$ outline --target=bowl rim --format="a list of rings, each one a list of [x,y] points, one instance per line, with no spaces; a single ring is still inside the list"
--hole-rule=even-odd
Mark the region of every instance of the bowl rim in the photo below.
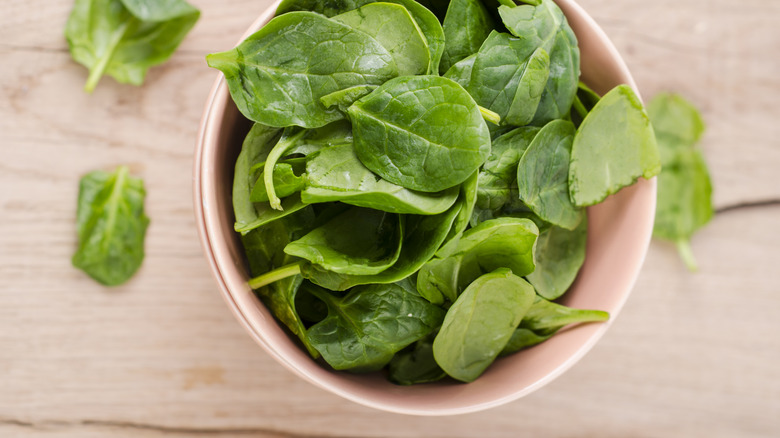
[[[193,201],[198,232],[202,247],[223,299],[237,320],[257,343],[278,362],[298,376],[320,388],[362,405],[393,413],[428,416],[454,415],[476,412],[517,400],[535,391],[557,378],[582,358],[601,338],[617,317],[631,293],[638,277],[649,247],[656,204],[657,178],[639,181],[652,195],[649,204],[643,206],[648,212],[645,222],[637,226],[647,231],[639,247],[641,255],[633,259],[627,275],[626,290],[610,313],[610,320],[600,324],[584,343],[562,363],[532,384],[519,391],[483,402],[466,404],[456,407],[433,407],[428,409],[410,408],[359,396],[336,385],[326,383],[302,370],[268,343],[236,302],[217,259],[213,246],[212,228],[217,226],[209,215],[203,201],[203,195],[209,170],[204,168],[204,151],[210,138],[209,134],[222,120],[211,116],[216,113],[222,113],[230,98],[224,77],[220,72],[209,93],[199,127],[193,165]],[[639,95],[639,90],[625,62],[614,45],[600,26],[575,0],[554,0],[563,8],[578,15],[590,29],[598,40],[598,44],[607,52],[606,56],[614,62],[624,83],[628,85]],[[242,36],[240,42],[266,24],[274,15],[281,0],[274,0],[259,16]]]

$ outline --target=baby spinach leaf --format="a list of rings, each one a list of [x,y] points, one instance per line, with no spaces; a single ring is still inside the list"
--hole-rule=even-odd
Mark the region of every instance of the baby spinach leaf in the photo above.
[[[572,230],[579,224],[581,219],[581,212],[579,208],[573,205],[569,197],[568,180],[571,147],[575,131],[573,123],[563,120],[557,120],[547,124],[538,132],[520,160],[517,169],[517,185],[520,200],[544,221]]]
[[[532,286],[508,269],[499,269],[491,273],[483,275],[470,284],[449,309],[445,317],[440,330],[433,343],[433,352],[436,362],[447,374],[456,379],[465,382],[472,382],[491,364],[502,350],[534,301],[535,294]]]
[[[392,56],[396,64],[400,76],[423,74],[427,73],[430,59],[427,42],[419,27],[406,8],[397,4],[380,2],[367,4],[359,8],[333,17],[333,20],[369,34],[379,42]]]
[[[354,102],[368,94],[378,87],[375,85],[359,85],[336,91],[320,98],[321,103],[327,108],[335,106],[342,112],[346,114],[347,108],[353,104]]]
[[[359,161],[351,144],[343,144],[321,150],[307,162],[307,183],[301,195],[304,202],[313,203],[335,201],[395,213],[432,215],[442,213],[451,207],[458,197],[458,186],[436,193],[425,193],[407,189],[379,178]]]
[[[328,306],[328,316],[322,321],[309,328],[307,336],[312,345],[321,353],[323,358],[336,370],[348,369],[352,371],[370,371],[377,370],[385,366],[399,350],[425,336],[440,325],[444,316],[444,310],[432,305],[417,295],[413,289],[407,289],[397,284],[373,284],[354,288],[342,298],[333,295],[322,289],[314,288],[310,291]]]
[[[420,270],[417,280],[417,289],[422,296],[435,304],[442,304],[446,301],[454,302],[462,291],[474,280],[484,274],[499,268],[510,268],[518,277],[527,275],[534,271],[534,246],[539,233],[535,224],[530,219],[497,218],[483,222],[477,226],[466,231],[459,240],[453,240],[438,251],[435,258],[427,262]]]
[[[648,112],[657,138],[663,170],[658,177],[658,198],[653,235],[676,243],[679,253],[689,270],[694,271],[698,268],[690,247],[690,240],[694,232],[710,221],[714,213],[712,205],[712,185],[704,157],[696,145],[705,129],[703,120],[695,107],[679,95],[667,94],[660,94],[651,101],[648,107]]]
[[[434,382],[445,378],[447,375],[436,362],[433,353],[433,341],[435,337],[433,333],[419,340],[414,344],[397,353],[388,364],[388,379],[392,382],[401,385],[409,385]]]
[[[119,285],[129,280],[141,265],[144,257],[144,239],[149,220],[144,211],[145,190],[142,179],[131,177],[127,166],[120,166],[113,172],[95,171],[83,176],[80,182],[77,215],[78,248],[72,258],[72,264],[86,273],[96,281],[107,286]]]
[[[443,23],[443,28],[445,39],[445,48],[439,68],[439,72],[443,74],[453,65],[459,61],[477,52],[482,44],[494,27],[493,20],[487,9],[480,0],[453,0],[449,4]]]
[[[601,202],[609,195],[617,192],[623,187],[633,184],[639,177],[650,178],[657,175],[662,170],[652,126],[641,102],[631,88],[625,85],[619,85],[603,96],[579,127],[573,141],[569,171],[569,191],[572,202],[577,206],[588,206]]]
[[[289,243],[283,251],[290,255],[305,259],[329,271],[354,275],[372,275],[384,271],[397,261],[401,251],[403,234],[403,222],[398,215],[371,209],[352,207],[323,225],[313,230],[301,238]]]
[[[469,225],[476,201],[477,191],[478,173],[476,172],[467,180],[461,184],[460,191],[457,202],[461,206],[446,239],[442,245],[445,245],[452,240],[459,239]]]
[[[564,228],[553,226],[541,233],[537,241],[534,260],[537,268],[530,274],[525,277],[536,289],[537,294],[549,300],[557,299],[565,293],[574,281],[585,259],[587,236],[587,216],[583,214],[583,219],[577,228],[571,231]]]
[[[88,68],[90,73],[84,89],[89,92],[93,91],[103,74],[108,74],[121,83],[141,85],[149,68],[164,62],[170,57],[199,18],[200,12],[183,0],[168,0],[155,2],[147,0],[76,0],[66,25],[65,34],[73,59]]]
[[[583,310],[571,308],[551,302],[537,296],[520,323],[517,329],[512,335],[501,352],[502,356],[508,355],[523,349],[540,343],[548,339],[564,327],[570,324],[605,321],[609,319],[609,314],[603,311],[595,310]]]
[[[491,153],[479,173],[478,188],[476,205],[479,209],[494,211],[499,209],[510,202],[510,191],[517,178],[517,166],[526,149],[541,128],[529,126],[515,129],[500,136],[493,141]]]
[[[283,127],[294,125],[310,128],[316,128],[343,118],[343,114],[336,108],[326,109],[320,101],[321,97],[339,90],[359,85],[378,85],[398,75],[398,69],[390,53],[370,35],[312,12],[291,12],[275,18],[233,50],[207,55],[209,65],[224,72],[233,99],[241,112],[249,119],[271,126]]]
[[[432,74],[437,73],[445,44],[445,39],[442,27],[436,16],[426,7],[413,0],[387,0],[383,3],[391,3],[404,6],[415,20],[425,38],[428,47],[430,63],[427,73]],[[310,11],[319,13],[328,17],[332,17],[374,2],[377,0],[330,0],[326,1],[314,0],[283,0],[277,10],[275,15],[279,15],[294,11]]]
[[[356,154],[363,164],[386,180],[410,189],[428,192],[437,192],[460,184],[475,172],[490,154],[490,135],[477,105],[465,90],[453,81],[437,76],[408,76],[390,80],[365,97],[359,100],[348,109],[348,114],[353,126]]]

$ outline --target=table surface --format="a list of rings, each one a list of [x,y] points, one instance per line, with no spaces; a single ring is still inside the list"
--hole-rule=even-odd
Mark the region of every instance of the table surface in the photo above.
[[[151,70],[142,89],[103,80],[91,96],[82,91],[87,71],[72,61],[61,33],[73,0],[2,0],[0,19],[0,381],[0,436],[48,437],[333,436],[408,437],[525,436],[598,437],[738,437],[780,436],[780,185],[776,174],[780,158],[780,26],[780,3],[770,0],[655,0],[581,0],[622,52],[645,98],[664,90],[681,92],[701,108],[709,127],[702,144],[713,176],[718,214],[692,241],[701,271],[688,273],[670,244],[653,242],[632,296],[608,333],[583,360],[554,382],[525,398],[485,412],[449,418],[417,418],[374,411],[325,392],[294,376],[253,343],[224,305],[199,244],[192,207],[191,170],[199,119],[216,72],[205,66],[204,54],[229,48],[269,2],[265,0],[191,0],[202,12],[201,20],[169,62]],[[74,221],[78,177],[92,169],[113,167],[124,162],[145,179],[148,188],[147,211],[152,220],[146,240],[146,259],[139,273],[125,286],[103,289],[69,264],[76,244]]]

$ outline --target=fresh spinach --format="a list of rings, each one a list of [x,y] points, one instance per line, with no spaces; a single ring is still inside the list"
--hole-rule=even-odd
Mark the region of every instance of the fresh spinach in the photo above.
[[[311,344],[335,370],[347,369],[361,372],[377,370],[385,366],[398,351],[427,335],[441,324],[445,311],[429,303],[423,299],[412,289],[399,284],[374,284],[352,288],[344,297],[338,297],[321,288],[313,288],[309,290],[328,306],[328,317],[308,329],[307,336]]]
[[[480,0],[452,0],[447,9],[443,24],[445,43],[444,51],[438,71],[443,74],[454,64],[476,52],[493,29],[495,25],[487,9]]]
[[[570,324],[607,321],[610,317],[607,312],[596,310],[585,310],[575,309],[551,302],[537,296],[525,315],[519,325],[501,351],[502,356],[514,353],[520,350],[540,343],[548,339],[564,327]]]
[[[489,155],[490,147],[490,135],[477,104],[465,90],[453,81],[437,76],[406,76],[388,81],[368,95],[355,102],[347,111],[353,126],[356,153],[363,164],[386,180],[410,189],[426,192],[437,192],[461,184],[478,169]],[[421,164],[418,157],[423,157]]]
[[[493,141],[490,155],[480,171],[478,182],[478,189],[476,205],[481,210],[495,211],[500,209],[511,201],[512,189],[516,185],[518,164],[525,151],[541,128],[529,126],[515,129],[500,136]]]
[[[303,158],[294,158],[277,164],[274,168],[273,173],[273,185],[276,195],[281,198],[291,195],[304,189],[306,181],[304,176],[306,160]],[[251,190],[250,199],[253,203],[270,201],[265,184],[264,184],[262,176]]]
[[[654,134],[650,121],[640,100],[631,88],[621,84],[605,94],[588,114],[578,129],[572,146],[568,180],[570,196],[573,204],[577,206],[589,206],[601,202],[609,195],[618,192],[621,188],[633,184],[639,177],[650,178],[657,175],[661,169],[661,164]]]
[[[131,278],[141,265],[144,258],[144,245],[145,235],[149,220],[144,211],[145,190],[143,180],[129,176],[129,169],[125,166],[119,166],[114,172],[94,171],[82,177],[79,187],[77,218],[78,247],[72,258],[72,264],[103,285],[112,286],[122,284]]]
[[[336,91],[320,98],[321,103],[327,108],[330,108],[336,106],[342,113],[346,114],[347,108],[359,99],[372,92],[378,86],[374,85],[359,85]]]
[[[577,228],[571,231],[561,227],[553,226],[542,232],[537,241],[534,259],[536,267],[534,271],[525,278],[535,287],[537,294],[549,300],[557,299],[565,293],[574,281],[585,259],[587,236],[587,216],[583,215],[582,220]]]
[[[433,352],[436,362],[449,376],[464,382],[470,382],[476,379],[495,359],[505,346],[534,301],[535,294],[532,286],[508,269],[499,269],[491,273],[483,275],[470,284],[449,309],[445,317],[440,330],[433,343]]]
[[[164,62],[170,57],[199,18],[200,12],[184,0],[151,1],[147,0],[76,0],[66,25],[65,34],[73,59],[88,68],[90,72],[85,87],[85,91],[92,92],[104,74],[110,75],[120,83],[142,85],[149,68]]]
[[[432,333],[424,338],[419,340],[414,344],[397,353],[388,364],[388,379],[392,382],[401,385],[411,385],[421,383],[428,383],[438,381],[446,377],[447,375],[436,362],[433,353],[433,341],[436,335]]]
[[[712,186],[706,163],[700,150],[696,147],[705,129],[704,123],[696,107],[679,95],[663,93],[656,96],[648,106],[648,112],[657,140],[663,169],[658,178],[658,191],[655,223],[653,233],[655,237],[675,242],[681,257],[689,270],[694,271],[698,268],[689,244],[693,234],[710,221],[714,213],[712,202]]]

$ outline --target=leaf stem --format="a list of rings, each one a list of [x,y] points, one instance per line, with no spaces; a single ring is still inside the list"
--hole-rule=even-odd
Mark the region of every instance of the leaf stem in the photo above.
[[[300,261],[294,263],[288,264],[251,279],[248,281],[248,285],[253,289],[257,289],[277,281],[300,274],[301,272],[301,265],[305,262]]]
[[[478,105],[478,107],[484,119],[489,122],[495,125],[499,125],[501,120],[500,115],[488,109]]]
[[[684,262],[689,271],[694,272],[698,271],[698,267],[691,248],[690,243],[687,239],[680,239],[675,242],[680,256]]]
[[[584,120],[588,114],[588,110],[587,110],[578,96],[575,96],[575,98],[573,102],[573,107],[577,112],[582,119]]]
[[[114,35],[114,37],[106,47],[104,54],[95,65],[90,68],[90,72],[84,88],[87,93],[92,93],[100,80],[113,56],[117,47],[121,41],[134,18],[131,18],[122,24]]]
[[[264,167],[263,180],[271,207],[276,210],[283,211],[280,200],[275,191],[275,187],[273,181],[273,174],[276,163],[304,134],[307,130],[300,130],[300,132],[290,136],[283,136],[273,148],[267,158]]]

